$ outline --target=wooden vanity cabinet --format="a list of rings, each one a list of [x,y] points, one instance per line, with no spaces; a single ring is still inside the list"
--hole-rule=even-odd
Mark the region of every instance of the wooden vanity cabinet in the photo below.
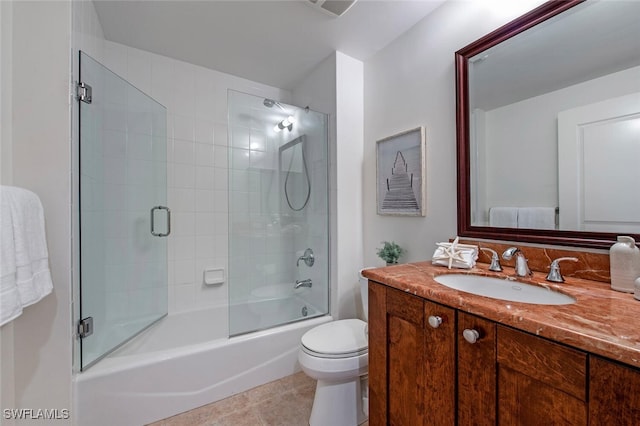
[[[369,421],[371,425],[451,425],[455,423],[455,310],[370,281],[369,286],[369,396],[370,404]]]
[[[369,286],[369,372],[370,426],[391,425],[407,426],[424,425],[572,425],[608,426],[613,425],[640,425],[640,369],[630,367],[524,332],[370,281]]]

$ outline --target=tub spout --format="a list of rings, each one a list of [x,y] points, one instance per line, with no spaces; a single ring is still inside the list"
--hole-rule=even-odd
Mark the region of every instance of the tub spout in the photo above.
[[[304,287],[311,288],[312,286],[312,281],[309,277],[309,279],[300,280],[296,280],[296,282],[294,288],[295,289],[299,289],[297,288]]]

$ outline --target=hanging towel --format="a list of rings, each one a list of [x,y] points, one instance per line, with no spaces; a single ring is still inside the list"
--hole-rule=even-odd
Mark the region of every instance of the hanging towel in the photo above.
[[[492,207],[489,211],[489,225],[493,227],[499,227],[516,228],[518,225],[518,207]]]
[[[6,204],[4,193],[5,187],[1,187],[0,220],[0,326],[14,319],[22,313],[22,307],[16,283],[16,272],[15,249],[13,234],[13,226],[11,218],[11,211],[8,201]]]
[[[555,207],[522,207],[518,209],[518,228],[541,229],[555,229]]]
[[[20,315],[23,308],[37,302],[50,293],[53,287],[48,262],[48,255],[45,234],[44,212],[40,201],[36,194],[21,188],[2,186],[0,190],[1,218],[1,229],[0,241],[2,258],[0,260],[0,326]]]

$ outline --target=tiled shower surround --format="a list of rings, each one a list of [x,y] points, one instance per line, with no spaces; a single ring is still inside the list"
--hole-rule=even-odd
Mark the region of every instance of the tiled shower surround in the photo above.
[[[115,43],[105,41],[103,64],[167,107],[167,160],[168,204],[172,211],[172,232],[168,239],[169,312],[176,312],[223,304],[228,302],[228,284],[208,287],[203,284],[203,271],[207,268],[223,268],[228,272],[228,215],[229,209],[228,178],[229,157],[227,119],[227,91],[231,89],[280,100],[287,101],[290,94],[283,90]]]

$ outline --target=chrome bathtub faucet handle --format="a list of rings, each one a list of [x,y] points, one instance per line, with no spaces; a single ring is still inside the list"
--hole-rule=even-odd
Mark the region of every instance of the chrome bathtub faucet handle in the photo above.
[[[313,267],[315,260],[313,251],[311,248],[307,248],[302,256],[299,257],[296,262],[296,266],[299,267],[300,260],[303,260],[305,264],[309,267]]]
[[[580,260],[575,257],[562,257],[552,261],[550,266],[550,270],[546,278],[547,281],[560,283],[564,282],[564,278],[561,274],[559,262],[566,260],[576,262]]]
[[[483,251],[490,252],[491,254],[491,263],[489,267],[490,272],[491,271],[500,272],[504,269],[501,266],[498,254],[495,250],[489,248],[485,248],[481,247],[480,249]]]

